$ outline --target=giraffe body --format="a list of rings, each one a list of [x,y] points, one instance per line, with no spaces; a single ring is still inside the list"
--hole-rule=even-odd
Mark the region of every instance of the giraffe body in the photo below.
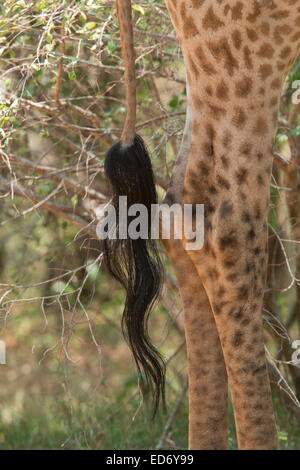
[[[227,445],[227,429],[228,385],[231,392],[239,449],[277,449],[277,436],[265,355],[262,326],[262,303],[265,284],[267,253],[267,216],[274,143],[281,91],[288,69],[296,58],[300,47],[300,0],[165,0],[182,49],[186,69],[188,112],[183,141],[165,201],[205,205],[205,241],[203,249],[196,251],[186,251],[184,239],[164,241],[176,273],[184,306],[189,378],[189,449],[225,449]]]
[[[267,230],[266,223],[273,152],[281,90],[288,69],[298,55],[300,40],[300,0],[251,1],[165,0],[182,48],[187,74],[192,121],[189,151],[185,153],[185,170],[179,184],[170,186],[166,200],[205,204],[205,245],[202,251],[186,253],[184,249],[176,256],[175,242],[169,244],[174,266],[181,263],[196,267],[190,279],[179,279],[185,310],[186,333],[189,363],[190,397],[190,448],[221,449],[226,447],[227,385],[228,380],[232,396],[239,449],[273,449],[277,447],[276,431],[266,366],[262,330],[262,301],[265,283],[267,251]],[[184,156],[174,168],[174,175],[182,174]],[[195,286],[191,290],[186,283]]]

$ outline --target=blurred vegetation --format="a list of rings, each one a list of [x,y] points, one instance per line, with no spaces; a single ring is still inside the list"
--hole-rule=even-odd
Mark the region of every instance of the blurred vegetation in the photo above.
[[[169,408],[153,423],[140,395],[137,377],[129,350],[121,334],[120,323],[124,295],[120,287],[107,276],[101,262],[101,249],[94,235],[98,206],[108,200],[109,194],[103,174],[103,157],[107,148],[119,138],[125,113],[122,64],[114,2],[97,0],[30,1],[18,0],[2,0],[0,4],[0,212],[0,304],[1,338],[7,342],[7,366],[0,366],[0,449],[37,448],[93,449],[187,448],[186,362],[182,310],[172,269],[166,258],[167,280],[161,301],[151,319],[151,331],[154,340],[168,361],[167,392]],[[300,338],[300,300],[299,287],[300,271],[299,234],[299,186],[298,163],[300,126],[298,106],[291,106],[294,81],[300,79],[300,60],[290,72],[283,94],[271,193],[269,278],[264,313],[272,383],[278,421],[278,433],[282,449],[295,449],[300,447],[299,410],[300,388],[300,369],[291,364],[292,340]],[[185,75],[180,51],[163,1],[133,2],[138,79],[138,130],[146,140],[151,152],[160,196],[163,197],[180,143],[185,114]],[[230,409],[230,448],[236,448],[232,413]],[[174,418],[167,422],[173,410]]]

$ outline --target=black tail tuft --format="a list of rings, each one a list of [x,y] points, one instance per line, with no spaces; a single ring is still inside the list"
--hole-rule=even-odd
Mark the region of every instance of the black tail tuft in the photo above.
[[[163,281],[163,270],[155,240],[151,240],[150,235],[147,240],[143,239],[104,239],[104,256],[109,272],[122,284],[126,291],[126,299],[122,321],[123,331],[132,351],[139,372],[142,391],[146,396],[149,392],[153,398],[153,408],[155,416],[161,399],[164,404],[165,388],[165,366],[161,355],[151,343],[148,332],[148,320],[151,309],[160,294]],[[125,147],[120,142],[111,147],[107,153],[105,161],[105,173],[111,184],[113,191],[113,203],[118,217],[118,208],[119,196],[127,196],[127,203],[128,207],[133,204],[144,204],[148,210],[148,214],[151,214],[151,204],[157,203],[157,198],[152,168],[149,155],[141,137],[136,136],[132,145]],[[148,225],[150,234],[150,222]]]

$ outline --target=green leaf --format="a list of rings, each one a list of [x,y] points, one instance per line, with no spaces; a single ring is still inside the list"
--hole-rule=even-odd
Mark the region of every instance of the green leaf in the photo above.
[[[296,127],[296,128],[291,130],[290,133],[291,136],[296,136],[300,135],[300,127]]]
[[[75,80],[77,78],[76,73],[75,71],[70,71],[69,73],[68,71],[68,76],[69,80]]]
[[[78,198],[77,195],[73,195],[71,198],[71,204],[74,206],[76,206],[78,202]]]
[[[40,1],[35,4],[35,9],[39,11],[42,11],[45,7],[45,1],[43,0]]]
[[[288,440],[288,436],[286,432],[287,431],[279,431],[278,434],[278,439],[282,441],[286,441]]]
[[[48,32],[46,35],[46,41],[47,43],[51,43],[53,40],[53,36],[52,34]]]
[[[177,107],[179,103],[179,98],[176,94],[169,102],[168,105],[173,109],[177,108]]]
[[[52,185],[50,184],[45,183],[45,184],[40,185],[38,189],[39,194],[44,196],[45,195],[46,195],[51,191],[52,187]]]
[[[85,28],[88,30],[95,29],[93,28],[97,27],[97,23],[95,22],[88,22],[85,24]]]
[[[81,10],[79,17],[80,21],[85,22],[87,18],[84,12],[82,11]]]
[[[135,4],[133,4],[132,7],[132,9],[139,12],[143,15],[145,14],[145,10],[142,6]]]

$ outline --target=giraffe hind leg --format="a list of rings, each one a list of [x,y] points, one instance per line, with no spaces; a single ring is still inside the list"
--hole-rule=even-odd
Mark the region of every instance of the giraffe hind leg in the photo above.
[[[227,448],[227,415],[228,411],[227,384],[227,376],[220,342],[210,304],[200,278],[189,256],[185,251],[180,240],[171,240],[167,248],[178,280],[180,292],[184,307],[185,329],[188,363],[189,389],[189,448],[199,450],[223,450]]]
[[[256,226],[256,237],[247,241],[247,246],[243,238],[243,234],[239,235],[240,203],[232,201],[236,206],[234,212],[237,216],[232,215],[226,225],[218,224],[212,227],[211,235],[207,234],[207,241],[204,250],[189,252],[202,279],[212,307],[224,355],[233,404],[239,449],[256,450],[271,450],[277,448],[277,436],[268,375],[267,371],[262,326],[262,303],[264,288],[264,284],[266,253],[266,228],[262,221],[260,227]],[[248,202],[248,211],[250,215],[254,210]],[[245,203],[241,209],[245,210]]]

